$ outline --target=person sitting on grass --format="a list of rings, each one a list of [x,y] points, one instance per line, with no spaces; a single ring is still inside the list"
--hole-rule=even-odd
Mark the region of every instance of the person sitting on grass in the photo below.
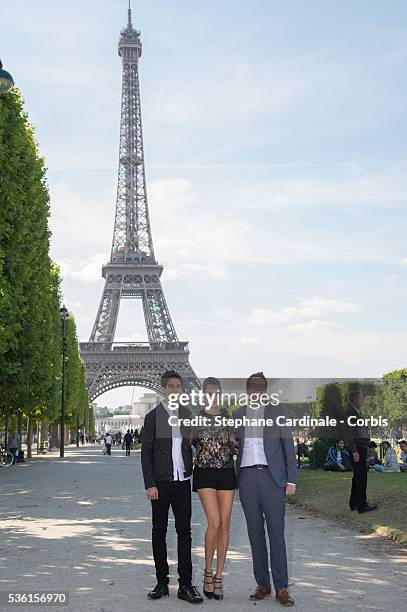
[[[400,472],[400,467],[398,462],[397,456],[389,441],[382,441],[381,445],[383,449],[386,453],[383,461],[383,465],[374,465],[374,470],[378,472]]]
[[[407,441],[402,439],[399,443],[399,444],[401,451],[401,458],[402,462],[400,465],[400,470],[403,472],[407,472]]]
[[[373,467],[375,465],[381,465],[382,463],[380,459],[378,457],[376,449],[377,449],[377,444],[372,439],[369,443],[367,453],[367,463],[369,467]]]
[[[350,457],[348,453],[345,448],[345,444],[343,439],[338,439],[335,444],[335,446],[333,446],[329,449],[324,467],[322,468],[326,471],[350,471],[351,467],[351,462]]]

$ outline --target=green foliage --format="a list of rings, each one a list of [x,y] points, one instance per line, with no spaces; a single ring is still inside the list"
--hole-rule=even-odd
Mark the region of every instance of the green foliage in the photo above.
[[[317,388],[316,397],[316,401],[314,405],[314,416],[318,418],[322,418],[326,417],[335,418],[338,422],[344,418],[344,413],[343,394],[341,391],[340,385],[335,383],[330,383],[328,384]],[[334,442],[340,434],[339,431],[340,427],[322,427],[316,428],[315,434],[322,443],[326,442],[329,443]]]
[[[403,369],[391,371],[383,376],[382,405],[383,415],[389,418],[390,422],[398,426],[407,425],[407,368],[403,368]]]
[[[284,402],[284,405],[287,409],[288,417],[294,419],[298,419],[305,416],[311,416],[313,407],[313,402],[309,401],[300,401],[298,402]],[[292,428],[294,437],[300,436],[305,432],[307,432],[307,428],[305,428],[298,426]]]
[[[62,336],[60,313],[60,277],[59,270],[52,261],[49,254],[50,231],[48,226],[49,212],[49,195],[46,181],[44,161],[39,155],[32,128],[23,109],[23,100],[17,89],[0,97],[0,415],[12,415],[20,411],[26,416],[53,421],[59,419],[61,402]],[[79,409],[83,422],[90,421],[83,366],[79,354],[74,320],[71,316],[68,321],[67,392],[67,398],[70,418]]]

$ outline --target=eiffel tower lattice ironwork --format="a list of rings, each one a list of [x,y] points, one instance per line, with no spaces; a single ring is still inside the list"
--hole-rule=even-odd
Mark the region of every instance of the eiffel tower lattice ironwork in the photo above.
[[[89,395],[92,401],[107,390],[126,385],[137,385],[156,391],[160,391],[160,376],[166,369],[175,369],[185,378],[187,388],[199,385],[196,376],[189,362],[188,343],[178,339],[164,295],[160,279],[163,268],[155,259],[148,208],[146,186],[138,67],[142,49],[139,32],[133,28],[129,2],[127,25],[121,32],[117,51],[122,61],[122,88],[119,161],[117,196],[113,238],[110,261],[101,268],[105,284],[95,322],[88,342],[81,343],[81,354],[86,366]],[[141,299],[147,330],[148,342],[115,343],[114,339],[120,304],[122,299]]]

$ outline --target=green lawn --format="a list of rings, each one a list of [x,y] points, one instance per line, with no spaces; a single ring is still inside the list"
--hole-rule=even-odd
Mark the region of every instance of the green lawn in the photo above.
[[[320,470],[299,471],[298,478],[297,494],[289,499],[289,503],[294,503],[303,508],[319,512],[328,516],[342,520],[364,531],[374,532],[378,534],[391,537],[400,542],[407,543],[407,514],[406,510],[407,492],[407,473],[368,473],[368,501],[380,505],[377,511],[361,514],[349,510],[348,504],[352,473],[333,473]]]

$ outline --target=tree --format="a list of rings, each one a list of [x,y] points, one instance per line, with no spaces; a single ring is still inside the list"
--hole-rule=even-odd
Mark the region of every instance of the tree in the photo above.
[[[54,373],[54,365],[49,358],[54,340],[51,331],[52,304],[50,286],[52,262],[49,256],[49,197],[45,176],[44,160],[39,156],[33,130],[24,112],[21,96],[17,90],[0,98],[0,254],[1,266],[0,289],[0,373],[2,394],[0,398],[0,404],[3,411],[24,414],[31,418],[42,407]]]
[[[22,423],[23,418],[27,418],[27,449],[30,456],[31,433],[34,420],[58,421],[60,416],[61,395],[62,337],[60,313],[60,271],[50,258],[49,198],[44,161],[39,154],[33,130],[23,110],[23,100],[17,89],[8,94],[0,97],[0,417]],[[68,422],[80,410],[82,422],[90,422],[83,362],[80,357],[74,317],[70,315],[67,324],[68,347],[67,362],[67,394]]]
[[[386,373],[383,377],[383,415],[389,419],[391,425],[400,426],[407,425],[407,368],[404,368]]]

